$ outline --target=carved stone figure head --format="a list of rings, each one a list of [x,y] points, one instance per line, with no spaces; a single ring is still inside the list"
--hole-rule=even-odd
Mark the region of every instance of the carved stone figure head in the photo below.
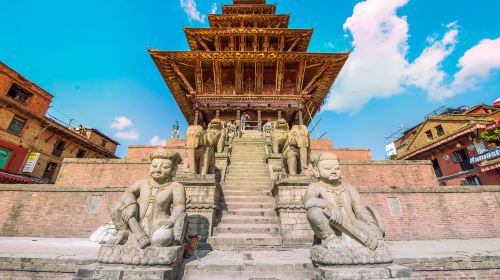
[[[330,183],[340,182],[341,178],[340,164],[336,155],[332,153],[325,152],[318,155],[314,158],[312,163],[313,165],[313,172],[315,176],[325,182]]]
[[[208,126],[207,130],[221,130],[223,127],[223,123],[219,118],[215,118],[211,120]]]
[[[273,129],[275,130],[288,131],[289,129],[289,127],[287,121],[283,119],[279,119],[274,122],[273,123]]]
[[[182,161],[181,156],[176,152],[162,147],[152,152],[150,156],[151,162],[149,174],[151,178],[155,181],[159,183],[170,181],[176,175],[177,167]]]

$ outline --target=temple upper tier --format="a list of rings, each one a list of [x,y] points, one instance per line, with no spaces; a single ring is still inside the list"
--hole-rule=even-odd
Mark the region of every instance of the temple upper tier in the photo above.
[[[222,14],[209,15],[210,28],[184,28],[190,51],[171,51],[149,50],[151,55],[175,99],[189,123],[207,123],[215,116],[227,121],[235,121],[243,111],[255,116],[260,128],[262,121],[284,118],[290,123],[309,123],[314,115],[319,111],[332,85],[349,56],[349,53],[311,53],[307,52],[313,29],[288,29],[289,15],[276,14],[276,5],[269,5],[263,0],[234,0],[233,5],[222,5]]]

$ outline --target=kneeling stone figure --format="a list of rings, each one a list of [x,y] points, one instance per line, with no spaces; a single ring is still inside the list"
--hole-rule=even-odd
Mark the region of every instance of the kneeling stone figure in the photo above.
[[[160,147],[151,154],[151,164],[148,179],[138,181],[127,189],[118,203],[111,207],[110,214],[112,220],[118,230],[117,234],[107,242],[107,246],[103,246],[99,254],[99,261],[106,263],[121,263],[151,265],[166,264],[178,262],[178,251],[182,251],[182,247],[187,226],[186,203],[186,193],[183,185],[173,180],[176,174],[178,164],[182,161],[181,156],[176,152]],[[131,232],[135,238],[139,247],[135,249],[128,246],[112,246],[125,244]],[[146,256],[157,255],[163,259],[154,260],[149,257],[145,260]],[[165,247],[172,248],[171,253]],[[131,254],[135,256],[125,256]]]
[[[311,250],[311,257],[314,263],[326,265],[339,264],[361,264],[386,263],[392,261],[392,257],[384,243],[383,237],[384,233],[382,225],[371,210],[363,204],[359,194],[352,186],[342,183],[339,161],[335,155],[330,153],[323,153],[312,160],[313,173],[320,181],[309,185],[304,197],[304,204],[307,211],[307,219],[315,234],[315,243]]]

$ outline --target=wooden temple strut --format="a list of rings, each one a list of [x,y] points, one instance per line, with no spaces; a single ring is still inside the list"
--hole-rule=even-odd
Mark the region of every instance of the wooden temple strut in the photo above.
[[[190,94],[195,94],[196,92],[184,75],[183,75],[178,66],[175,62],[170,62],[170,64],[172,67],[174,71],[179,77],[182,80],[183,84],[183,85],[189,93]]]

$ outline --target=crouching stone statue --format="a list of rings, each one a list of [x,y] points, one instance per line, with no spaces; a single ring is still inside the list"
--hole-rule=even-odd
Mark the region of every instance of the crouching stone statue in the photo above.
[[[308,186],[304,198],[304,205],[307,211],[307,219],[315,234],[315,243],[311,250],[311,257],[314,263],[323,265],[344,264],[362,264],[385,263],[392,261],[392,257],[384,243],[383,237],[384,233],[383,227],[372,210],[363,204],[359,194],[353,187],[341,182],[341,175],[339,162],[336,156],[330,153],[323,153],[312,160],[313,172],[319,181]]]
[[[182,247],[187,226],[186,205],[186,196],[184,186],[174,180],[178,164],[183,160],[177,152],[163,148],[159,148],[152,153],[150,157],[152,161],[150,167],[148,179],[138,181],[127,189],[122,196],[119,202],[111,207],[110,212],[111,219],[118,229],[118,233],[101,248],[98,261],[106,263],[120,263],[140,265],[169,265],[179,261],[179,253],[182,260]],[[139,248],[132,246],[116,246],[126,244],[130,234],[134,236]]]

